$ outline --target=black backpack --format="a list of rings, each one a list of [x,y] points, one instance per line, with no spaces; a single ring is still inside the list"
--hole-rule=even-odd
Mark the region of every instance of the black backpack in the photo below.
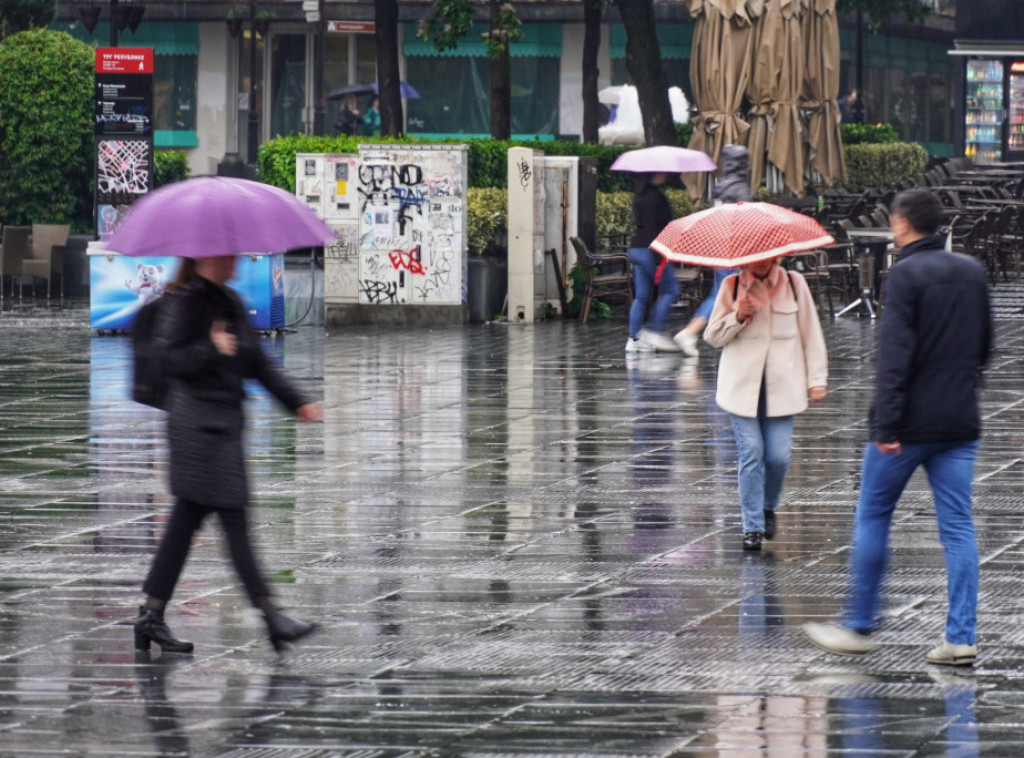
[[[133,352],[133,369],[132,400],[162,410],[166,410],[166,406],[169,383],[160,352],[154,344],[154,333],[159,314],[170,294],[168,293],[149,302],[138,311],[131,332]]]

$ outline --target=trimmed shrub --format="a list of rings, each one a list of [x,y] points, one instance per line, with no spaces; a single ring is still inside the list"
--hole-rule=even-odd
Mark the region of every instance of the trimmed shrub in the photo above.
[[[846,189],[857,193],[868,187],[895,188],[902,182],[909,179],[920,185],[924,185],[924,173],[929,157],[924,148],[915,143],[891,143],[887,144],[864,144],[844,146],[844,153],[847,171]]]
[[[260,180],[293,192],[295,188],[295,155],[299,153],[357,153],[359,144],[468,144],[468,185],[474,188],[507,188],[507,150],[511,147],[519,146],[542,150],[547,156],[567,156],[594,157],[597,161],[599,191],[630,191],[632,184],[632,175],[610,171],[610,165],[620,154],[634,148],[621,146],[605,146],[573,142],[551,141],[497,141],[489,139],[467,139],[427,140],[411,137],[392,138],[359,136],[322,137],[294,135],[278,137],[260,146],[258,155]]]
[[[620,192],[606,193],[598,192],[596,200],[596,234],[597,238],[621,236],[625,238],[627,245],[634,232],[633,192]],[[674,218],[678,218],[694,212],[695,207],[686,189],[666,188],[664,192],[671,206]]]
[[[93,169],[93,93],[94,53],[91,47],[63,32],[34,29],[11,35],[0,42],[0,133],[0,218],[6,224],[69,223],[76,229],[91,229]]]
[[[840,128],[840,136],[842,144],[847,145],[870,143],[892,143],[899,142],[900,138],[894,127],[889,124],[875,124],[843,123]]]
[[[507,190],[496,188],[468,188],[467,193],[467,244],[470,254],[482,255],[496,252],[505,247],[505,236],[507,232]]]
[[[159,150],[154,152],[154,188],[156,188],[179,181],[186,180],[189,176],[190,172],[185,151],[181,150]]]

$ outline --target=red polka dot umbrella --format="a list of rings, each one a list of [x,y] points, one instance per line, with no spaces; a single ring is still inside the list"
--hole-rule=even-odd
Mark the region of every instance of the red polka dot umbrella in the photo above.
[[[732,267],[745,265],[831,244],[835,241],[815,219],[769,203],[752,202],[725,204],[671,221],[649,246],[670,260],[688,264],[715,267]]]

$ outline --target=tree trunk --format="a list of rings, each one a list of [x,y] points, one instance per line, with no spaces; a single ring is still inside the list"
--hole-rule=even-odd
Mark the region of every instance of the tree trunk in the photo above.
[[[491,60],[491,92],[490,115],[491,137],[496,140],[508,140],[511,136],[511,66],[509,49],[507,44],[501,54]],[[490,8],[491,30],[496,29],[499,23],[501,0],[490,0]]]
[[[653,0],[615,0],[627,34],[626,63],[636,87],[643,118],[646,145],[673,145],[678,144],[669,101],[667,81],[663,70],[653,11]]]
[[[375,39],[377,62],[377,75],[382,136],[396,136],[404,133],[404,122],[401,98],[398,39],[398,27],[399,13],[398,0],[374,0]]]
[[[582,72],[583,76],[582,83],[583,115],[582,141],[586,143],[597,143],[600,123],[599,113],[598,88],[599,71],[597,64],[601,33],[601,19],[604,0],[584,0],[584,27],[585,33],[583,45]]]

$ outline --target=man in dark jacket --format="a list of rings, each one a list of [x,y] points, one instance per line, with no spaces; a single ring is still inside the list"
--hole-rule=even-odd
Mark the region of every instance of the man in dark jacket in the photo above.
[[[871,413],[871,442],[865,448],[860,496],[855,519],[851,565],[851,588],[840,624],[805,624],[805,631],[815,644],[837,654],[856,655],[868,652],[875,646],[867,636],[875,628],[881,585],[888,558],[888,537],[893,511],[912,473],[923,464],[931,487],[947,571],[949,605],[943,642],[926,654],[929,664],[973,665],[977,654],[975,638],[979,564],[971,507],[971,488],[981,425],[977,398],[980,373],[987,362],[992,344],[992,328],[985,268],[976,260],[943,250],[943,238],[934,235],[942,221],[942,203],[926,189],[914,189],[898,194],[892,205],[891,222],[895,243],[903,251],[888,275],[878,351],[876,391]]]

